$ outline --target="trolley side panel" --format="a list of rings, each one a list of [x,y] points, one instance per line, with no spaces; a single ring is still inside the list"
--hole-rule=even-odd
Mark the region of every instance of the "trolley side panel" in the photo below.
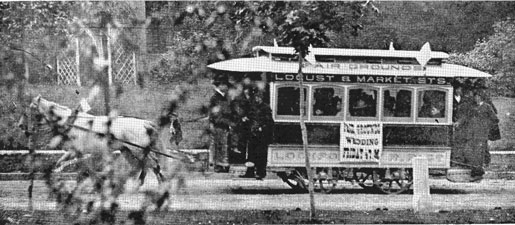
[[[310,155],[310,160],[312,167],[334,167],[357,168],[412,168],[411,160],[417,156],[425,156],[429,161],[429,167],[435,169],[450,168],[450,162],[449,162],[451,147],[416,146],[385,146],[381,158],[379,162],[342,161],[340,157],[339,147],[335,145],[308,146],[308,151]],[[283,167],[305,167],[305,155],[301,145],[270,145],[268,151],[268,167],[272,168]]]

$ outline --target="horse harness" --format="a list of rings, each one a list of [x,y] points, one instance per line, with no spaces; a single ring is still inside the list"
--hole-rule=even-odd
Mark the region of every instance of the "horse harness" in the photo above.
[[[67,119],[64,124],[60,126],[58,125],[53,125],[52,130],[63,138],[63,140],[69,140],[70,138],[66,134],[73,128],[75,128],[86,132],[90,132],[95,134],[101,137],[107,136],[107,134],[100,132],[94,131],[90,129],[73,124],[78,117],[79,110],[78,106]],[[158,150],[147,147],[142,146],[137,144],[117,138],[111,134],[109,138],[112,140],[118,141],[122,143],[126,144],[142,149],[167,157],[180,160],[178,157],[158,151]],[[47,122],[49,124],[57,124],[57,122],[50,121],[49,119],[44,116],[43,117]],[[184,154],[188,154],[181,151],[178,151]],[[61,129],[58,127],[62,127]]]

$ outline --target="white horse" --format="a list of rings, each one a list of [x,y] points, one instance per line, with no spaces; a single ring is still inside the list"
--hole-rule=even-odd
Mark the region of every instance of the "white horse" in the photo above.
[[[76,153],[83,154],[97,153],[100,151],[119,150],[124,157],[132,166],[131,175],[136,175],[141,167],[142,168],[139,178],[142,185],[146,175],[146,169],[151,167],[161,183],[163,177],[158,158],[154,151],[162,149],[162,143],[158,140],[160,131],[157,125],[150,121],[136,118],[124,117],[109,118],[108,116],[96,116],[82,112],[75,113],[69,108],[47,100],[38,95],[31,102],[30,107],[38,112],[40,123],[46,123],[51,126],[60,130],[66,137],[65,141],[71,145],[72,150],[68,150],[58,161],[58,165],[67,160],[74,157]],[[105,137],[108,132],[108,127],[113,140],[112,144],[108,144]]]

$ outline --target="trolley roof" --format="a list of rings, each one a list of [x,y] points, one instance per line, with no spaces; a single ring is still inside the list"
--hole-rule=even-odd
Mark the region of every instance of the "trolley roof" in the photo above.
[[[492,77],[490,74],[471,68],[459,65],[444,63],[440,65],[421,65],[366,63],[313,62],[314,55],[325,56],[364,57],[373,57],[389,59],[404,58],[414,58],[425,57],[429,62],[429,59],[445,59],[449,57],[448,53],[432,51],[428,48],[419,51],[389,50],[349,49],[325,48],[310,48],[311,62],[307,62],[303,68],[303,72],[307,74],[331,74],[354,75],[393,76],[408,76],[415,77],[419,76],[442,77],[456,78],[457,77],[480,78]],[[258,72],[281,73],[296,74],[298,71],[298,62],[292,61],[281,61],[273,60],[271,56],[275,54],[288,55],[295,55],[294,49],[289,47],[265,46],[255,46],[252,51],[269,53],[268,56],[262,56],[250,58],[238,58],[215,63],[208,65],[208,68],[221,71],[238,72]]]
[[[310,48],[310,54],[328,56],[343,56],[366,57],[373,57],[396,58],[415,58],[421,53],[418,51],[392,50],[365,49],[354,49],[332,48]],[[273,54],[296,54],[294,48],[290,47],[259,46],[252,48],[253,52],[262,51]],[[445,59],[449,57],[448,53],[434,51],[430,51],[430,58],[437,59]]]

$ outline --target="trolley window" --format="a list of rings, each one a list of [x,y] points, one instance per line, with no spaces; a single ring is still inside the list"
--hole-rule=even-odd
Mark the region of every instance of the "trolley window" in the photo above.
[[[445,122],[437,119],[443,119],[447,118],[446,111],[447,113],[447,91],[441,90],[423,90],[418,92],[418,103],[417,107],[418,111],[418,118],[424,120],[431,122]]]
[[[318,118],[322,118],[327,119],[327,117],[337,117],[341,118],[343,115],[343,111],[344,87],[337,87],[319,86],[317,87],[313,87],[312,106],[312,114],[314,119]]]
[[[299,108],[300,104],[299,97],[299,87],[291,86],[283,86],[277,88],[277,101],[276,103],[277,109],[276,111],[278,116],[299,116]],[[307,89],[308,88],[304,87],[304,96],[307,102]],[[307,108],[307,104],[305,101],[305,113]]]
[[[350,88],[348,96],[348,104],[349,114],[351,118],[361,118],[366,117],[364,118],[370,119],[370,117],[377,117],[377,103],[378,93],[377,89],[370,87],[362,87],[358,88]]]
[[[403,120],[403,118],[408,118],[408,119],[412,117],[412,90],[400,89],[396,89],[390,88],[383,91],[383,117],[387,120]]]
[[[309,145],[339,145],[340,137],[340,123],[334,123],[330,124],[326,123],[307,123],[306,125],[308,137],[308,141]],[[300,127],[297,123],[279,123],[274,126],[274,136],[273,144],[285,144],[289,145],[291,144],[298,145],[302,145],[302,137]]]

